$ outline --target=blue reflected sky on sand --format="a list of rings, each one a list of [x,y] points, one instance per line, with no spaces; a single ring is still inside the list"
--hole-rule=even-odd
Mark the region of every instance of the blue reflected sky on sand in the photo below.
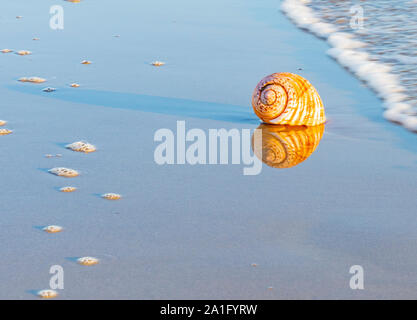
[[[108,107],[125,109],[179,116],[222,121],[252,124],[258,124],[259,120],[252,111],[252,108],[247,107],[208,102],[190,100],[186,99],[171,98],[137,94],[94,90],[62,88],[50,93],[43,92],[41,87],[37,85],[29,85],[25,86],[8,86],[8,89],[15,90],[23,93],[30,94],[40,95],[44,97],[78,103]]]

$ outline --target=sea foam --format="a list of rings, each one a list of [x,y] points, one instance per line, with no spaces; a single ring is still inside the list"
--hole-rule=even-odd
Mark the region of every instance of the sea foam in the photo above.
[[[354,35],[349,33],[340,31],[338,26],[330,23],[324,22],[316,15],[314,10],[307,5],[312,1],[308,0],[284,0],[281,7],[282,11],[299,27],[310,32],[319,37],[326,40],[331,47],[326,53],[368,85],[384,102],[384,108],[387,109],[382,115],[388,120],[400,124],[411,131],[417,132],[417,119],[412,107],[407,101],[408,96],[405,89],[401,84],[397,75],[393,74],[390,66],[380,62],[370,54],[366,52],[367,43],[356,39]],[[398,55],[394,58],[405,60],[415,59],[417,58]]]

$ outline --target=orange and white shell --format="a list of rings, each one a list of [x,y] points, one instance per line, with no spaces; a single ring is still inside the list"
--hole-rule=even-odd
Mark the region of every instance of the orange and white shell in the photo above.
[[[46,299],[50,299],[54,298],[58,296],[58,294],[55,290],[49,289],[44,289],[46,290],[41,290],[37,292],[37,295],[41,298]]]
[[[0,130],[0,135],[7,135],[12,133],[13,131],[8,129],[2,128]]]
[[[77,261],[80,265],[89,266],[95,265],[99,263],[99,261],[98,259],[93,257],[88,257],[88,256],[86,257],[82,257],[78,259],[77,260]]]
[[[273,168],[290,168],[299,164],[311,156],[319,144],[324,131],[324,124],[316,126],[307,127],[303,126],[271,125],[269,124],[261,124],[256,130],[262,130],[262,144],[261,149],[257,150],[254,146],[254,136],[252,136],[252,148],[256,156],[264,163]]]
[[[281,124],[297,126],[298,125],[313,126],[323,124],[326,120],[322,101],[316,90],[309,81],[298,75],[291,73],[274,73],[262,79],[255,88],[252,98],[252,105],[255,113],[263,122],[271,124]]]

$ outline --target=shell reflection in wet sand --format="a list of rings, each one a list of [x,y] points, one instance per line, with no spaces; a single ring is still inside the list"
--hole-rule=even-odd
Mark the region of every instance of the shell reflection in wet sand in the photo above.
[[[54,298],[58,296],[58,294],[55,290],[47,289],[45,290],[41,290],[37,292],[37,295],[41,298],[45,299],[49,299]]]
[[[95,265],[99,263],[99,260],[97,258],[91,257],[82,257],[78,259],[77,260],[77,261],[80,265],[89,266]]]
[[[254,152],[259,159],[264,163],[271,167],[278,168],[288,168],[296,166],[308,158],[316,149],[322,137],[324,130],[324,124],[310,127],[300,126],[272,125],[262,124],[257,129],[262,130],[262,150],[254,150]],[[252,136],[252,149],[254,149],[254,136]]]
[[[58,176],[67,177],[77,177],[79,174],[77,170],[72,169],[60,167],[56,167],[58,168],[53,168],[48,171],[50,173]]]
[[[60,226],[54,225],[50,225],[43,228],[43,232],[44,231],[48,233],[57,233],[62,231],[64,229]]]

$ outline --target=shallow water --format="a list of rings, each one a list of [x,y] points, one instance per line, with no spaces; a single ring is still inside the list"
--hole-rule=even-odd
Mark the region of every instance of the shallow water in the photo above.
[[[417,28],[417,23],[415,18],[417,14],[417,1],[391,1],[387,0],[357,1],[305,0],[286,0],[284,4],[284,8],[297,24],[328,40],[333,49],[329,50],[328,54],[337,60],[372,88],[385,102],[385,106],[388,110],[383,114],[387,119],[401,124],[411,131],[417,131],[417,94],[415,88],[417,81],[417,40],[416,36]]]

